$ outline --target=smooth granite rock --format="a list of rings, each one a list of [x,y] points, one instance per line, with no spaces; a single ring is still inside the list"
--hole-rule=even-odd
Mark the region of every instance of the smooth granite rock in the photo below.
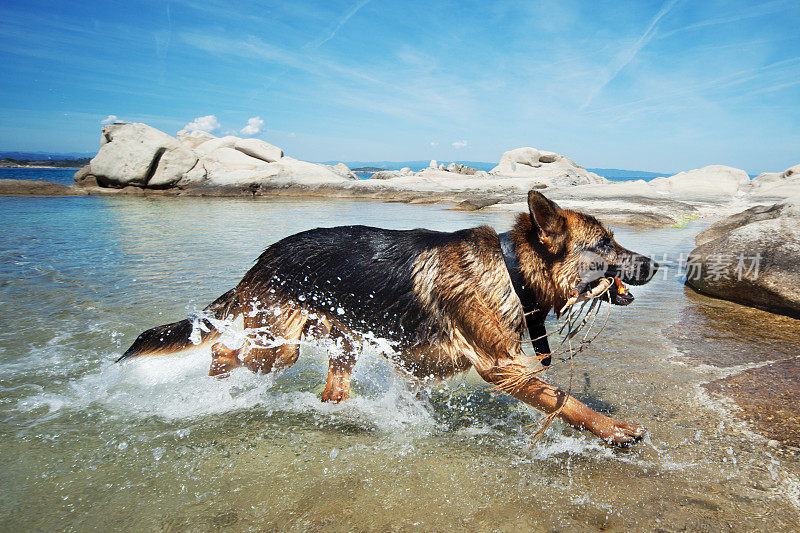
[[[700,245],[690,253],[687,269],[687,285],[704,294],[757,307],[786,315],[800,317],[800,197],[795,197],[770,206],[757,206],[718,222],[698,235],[696,241]]]
[[[121,187],[128,185],[144,187],[155,171],[161,157],[167,150],[178,147],[178,140],[156,129],[141,123],[133,124],[114,124],[106,126],[102,129],[105,141],[98,153],[91,161],[91,172],[102,186]]]

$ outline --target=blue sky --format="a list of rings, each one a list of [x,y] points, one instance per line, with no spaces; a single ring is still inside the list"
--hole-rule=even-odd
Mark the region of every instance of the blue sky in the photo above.
[[[497,161],[504,150],[526,145],[563,153],[584,166],[673,171],[724,163],[754,172],[782,170],[800,162],[800,1],[653,1],[439,2],[423,1],[226,2],[222,0],[137,2],[50,2],[5,0],[0,6],[0,61],[4,65],[0,90],[0,150],[97,151],[101,121],[112,114],[124,121],[141,121],[173,134],[198,117],[214,115],[220,126],[213,133],[237,132],[258,116],[249,131],[295,157],[310,160],[405,160],[420,159]]]

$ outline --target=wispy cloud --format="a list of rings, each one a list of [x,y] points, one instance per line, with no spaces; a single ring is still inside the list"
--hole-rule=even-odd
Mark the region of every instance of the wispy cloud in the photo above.
[[[456,141],[451,143],[451,146],[457,149],[465,148],[468,144],[469,143],[465,140],[460,140],[462,141]]]
[[[585,109],[590,105],[595,97],[600,94],[605,87],[618,76],[618,75],[636,56],[650,41],[654,37],[656,28],[663,17],[673,9],[679,0],[667,0],[653,19],[645,31],[635,43],[630,47],[622,51],[618,56],[618,60],[601,84],[592,91],[580,109]]]
[[[116,115],[108,115],[108,116],[100,121],[101,124],[110,124],[115,122],[119,119]]]
[[[797,76],[800,71],[800,56],[797,56],[750,69],[736,71],[727,75],[704,80],[698,83],[689,83],[682,86],[678,89],[619,104],[591,110],[590,114],[600,114],[610,112],[616,113],[626,109],[662,109],[670,99],[680,98],[684,99],[690,96],[700,95],[708,91],[716,91],[745,84],[752,81],[759,81],[759,87],[750,91],[744,91],[738,94],[743,97],[748,97],[752,95],[771,90],[778,90],[796,85]]]
[[[658,39],[664,39],[683,32],[699,29],[708,28],[714,26],[739,22],[750,19],[757,18],[785,11],[787,7],[787,2],[781,0],[777,0],[758,5],[758,4],[748,5],[747,9],[743,9],[737,8],[735,15],[704,20],[688,24],[674,30],[659,35]]]
[[[318,48],[333,38],[342,27],[363,7],[372,0],[361,0],[352,6],[338,22],[336,26],[327,36],[308,44],[308,46],[312,48]]]

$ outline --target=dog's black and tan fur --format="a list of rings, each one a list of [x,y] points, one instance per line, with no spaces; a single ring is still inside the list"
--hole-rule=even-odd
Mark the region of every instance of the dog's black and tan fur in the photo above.
[[[627,443],[642,437],[642,427],[619,422],[593,411],[564,392],[534,376],[526,366],[521,344],[526,322],[532,338],[544,334],[544,318],[553,308],[559,311],[580,279],[579,262],[587,251],[603,258],[606,275],[617,276],[629,284],[647,283],[658,265],[618,245],[609,231],[593,217],[559,207],[534,190],[529,195],[529,213],[521,214],[509,236],[518,264],[509,271],[501,251],[501,237],[487,225],[450,233],[422,230],[398,231],[359,226],[314,229],[287,237],[269,247],[236,287],[219,298],[205,310],[218,319],[241,315],[249,338],[244,347],[234,351],[217,342],[213,347],[210,375],[223,375],[240,366],[265,373],[292,365],[298,357],[300,338],[333,338],[341,350],[331,359],[323,400],[337,402],[348,398],[350,374],[364,334],[394,342],[396,363],[410,376],[419,380],[440,379],[474,367],[481,377],[523,401],[548,413],[561,408],[559,416],[574,426],[589,430],[610,442]],[[187,320],[150,329],[141,334],[122,357],[178,351],[190,345],[192,321]],[[538,354],[546,355],[549,350],[546,337],[533,344]],[[220,335],[210,326],[202,339],[208,343]],[[515,290],[511,275],[523,280]]]

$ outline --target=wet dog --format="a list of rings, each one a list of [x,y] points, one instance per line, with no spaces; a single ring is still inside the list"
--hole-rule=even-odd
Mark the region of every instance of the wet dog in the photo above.
[[[348,398],[351,372],[364,339],[383,339],[392,346],[392,360],[412,379],[426,381],[442,379],[473,367],[484,380],[546,413],[558,412],[558,416],[574,427],[587,429],[610,443],[627,444],[642,437],[643,427],[617,421],[594,411],[568,394],[537,377],[526,365],[521,343],[527,327],[538,357],[547,365],[550,351],[544,324],[550,310],[561,310],[572,294],[590,288],[601,277],[635,285],[648,282],[659,266],[646,257],[623,248],[595,217],[561,208],[536,191],[529,192],[528,213],[520,214],[511,231],[500,235],[486,225],[449,233],[419,229],[402,231],[356,226],[315,229],[292,235],[268,247],[236,286],[207,307],[203,316],[157,327],[143,332],[121,358],[175,352],[199,343],[211,343],[221,335],[214,322],[241,316],[247,336],[244,346],[232,349],[219,342],[213,345],[210,375],[223,376],[240,366],[262,374],[291,366],[298,359],[300,339],[328,338],[333,346],[323,401],[339,402]],[[612,291],[611,302],[623,305],[633,299],[624,290]],[[592,270],[585,269],[587,256],[594,258]]]

